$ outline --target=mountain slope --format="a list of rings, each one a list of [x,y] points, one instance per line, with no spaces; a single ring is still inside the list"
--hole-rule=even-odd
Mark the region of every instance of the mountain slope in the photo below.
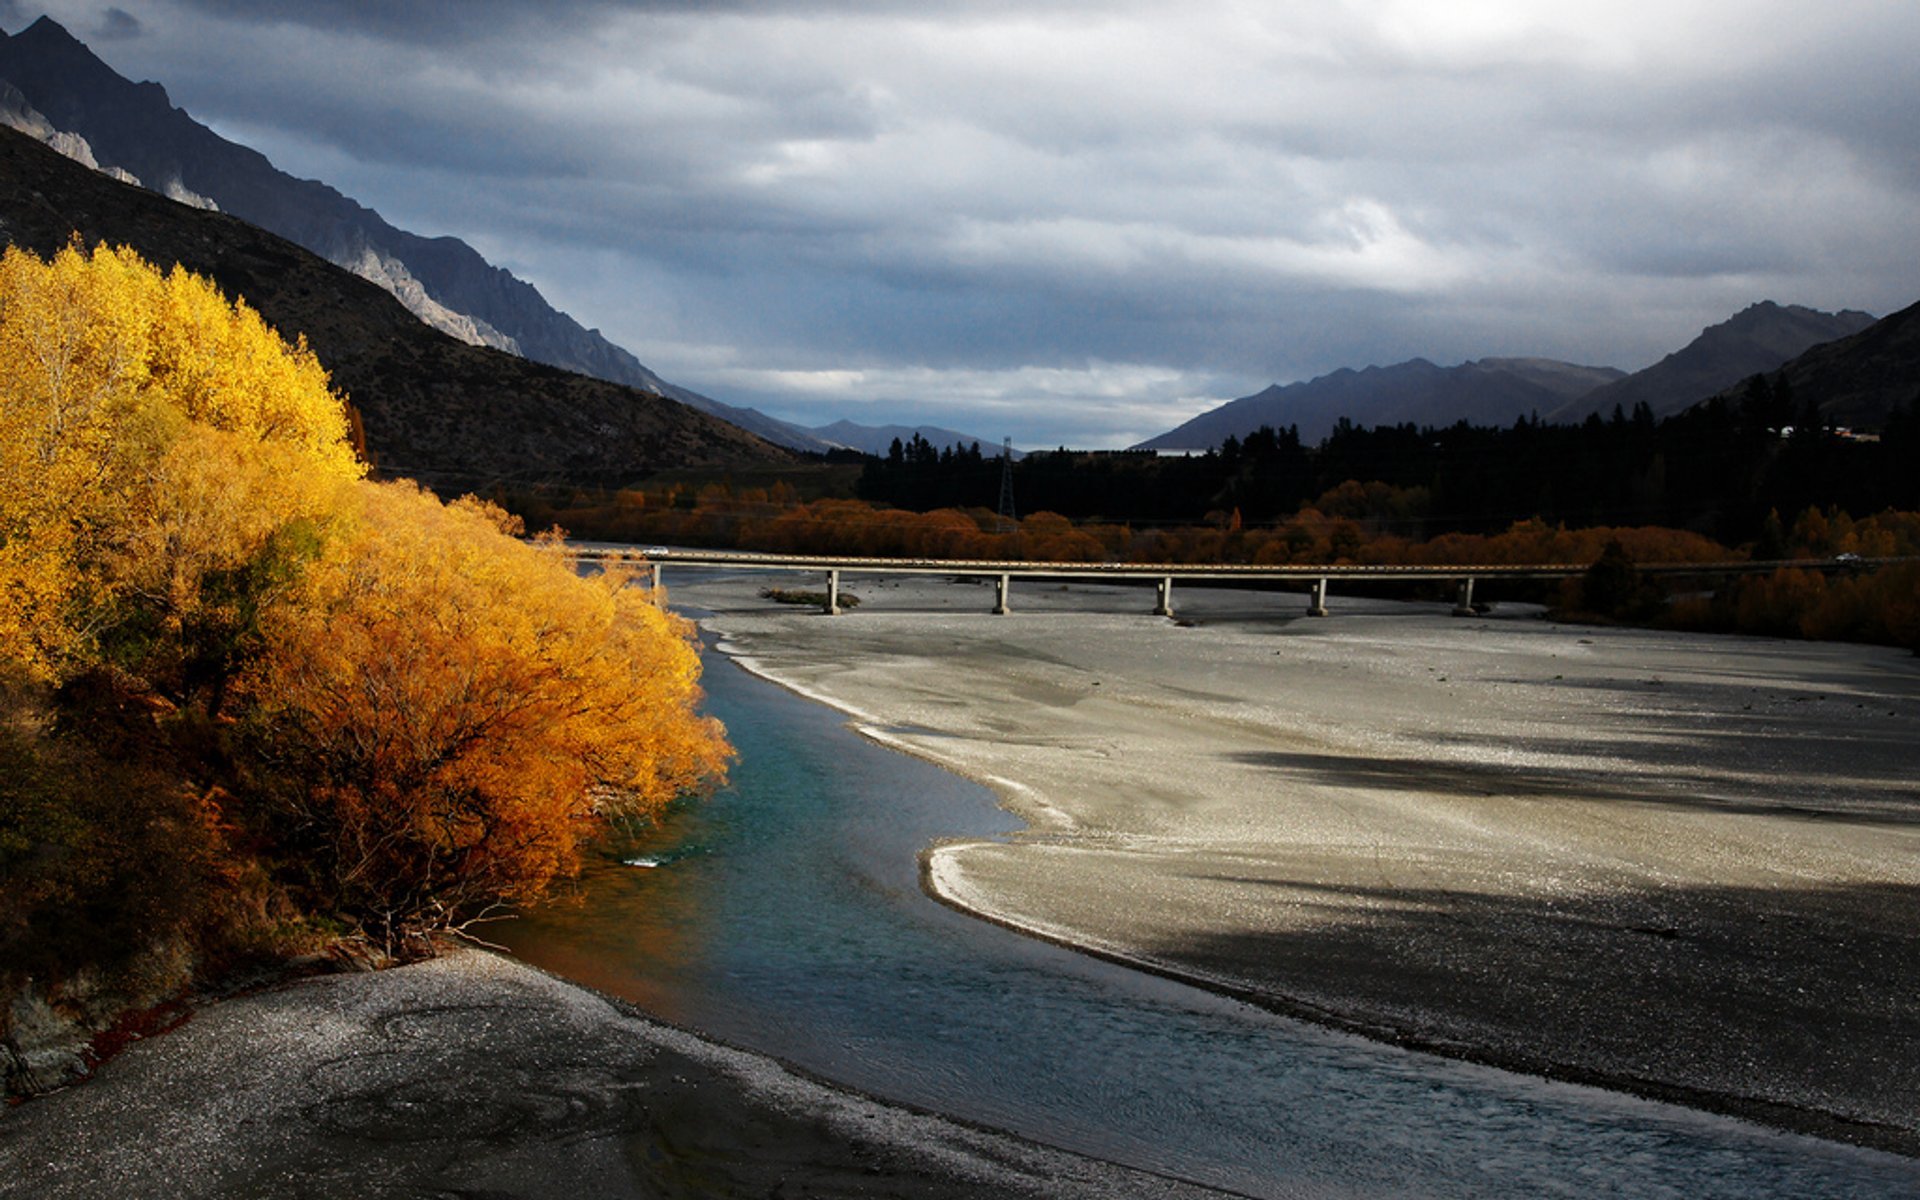
[[[160,83],[134,83],[122,77],[59,24],[44,16],[16,35],[0,34],[0,79],[12,83],[55,128],[85,138],[102,164],[123,168],[157,191],[180,187],[212,200],[223,210],[273,232],[388,288],[421,319],[464,341],[506,349],[543,363],[669,396],[798,449],[830,449],[802,429],[750,409],[729,406],[664,381],[622,348],[552,307],[532,285],[493,265],[457,237],[427,238],[392,226],[377,213],[318,181],[295,179],[250,148],[229,142],[174,106]]]
[[[362,415],[369,444],[383,469],[450,490],[506,480],[547,480],[599,484],[628,482],[657,469],[700,464],[743,464],[787,459],[788,453],[736,427],[671,399],[536,363],[493,349],[467,344],[423,325],[384,290],[232,215],[192,208],[94,171],[11,129],[0,129],[0,240],[49,256],[77,233],[84,241],[130,245],[158,265],[183,264],[246,300],[287,338],[303,335]]]
[[[1647,403],[1656,417],[1670,416],[1757,373],[1770,372],[1813,346],[1859,332],[1874,322],[1872,315],[1855,311],[1828,313],[1796,305],[1783,306],[1765,300],[1704,331],[1688,345],[1650,366],[1544,415],[1560,424],[1578,422],[1591,413],[1609,414],[1616,405],[1629,412],[1639,403]]]
[[[42,114],[28,103],[24,95],[10,84],[0,79],[0,124],[29,136],[77,162],[92,169],[101,169],[89,143],[83,138],[70,132],[58,129]],[[138,180],[123,170],[109,171],[122,181],[138,184]]]
[[[1263,425],[1278,429],[1297,424],[1303,440],[1309,444],[1320,442],[1342,416],[1366,426],[1399,424],[1446,425],[1464,419],[1479,424],[1505,424],[1535,412],[1544,412],[1622,376],[1621,371],[1534,358],[1489,358],[1445,369],[1423,359],[1361,370],[1343,369],[1305,382],[1273,386],[1197,416],[1173,430],[1139,444],[1138,449],[1198,450],[1218,446],[1227,436],[1242,437]]]
[[[1920,410],[1920,303],[1888,316],[1855,334],[1814,346],[1781,367],[1778,373],[1789,382],[1796,404],[1812,404],[1827,422],[1873,430],[1882,427],[1893,412],[1900,409]],[[1744,388],[1737,384],[1721,394],[1736,404]]]

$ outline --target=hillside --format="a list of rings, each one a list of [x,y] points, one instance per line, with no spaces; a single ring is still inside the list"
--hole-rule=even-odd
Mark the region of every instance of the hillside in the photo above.
[[[303,334],[363,416],[368,442],[382,469],[449,489],[512,479],[618,484],[667,467],[785,460],[788,453],[721,420],[661,396],[546,366],[504,352],[467,344],[422,324],[386,291],[230,214],[192,208],[88,168],[11,129],[0,129],[0,240],[47,256],[77,235],[85,241],[130,245],[159,265],[183,264],[245,299],[288,338]]]
[[[1856,333],[1874,323],[1871,314],[1848,310],[1832,314],[1801,306],[1762,301],[1705,330],[1689,344],[1647,368],[1598,389],[1543,416],[1560,423],[1582,421],[1589,413],[1609,414],[1616,405],[1626,412],[1645,402],[1657,418],[1676,413],[1757,373],[1771,372],[1813,346]]]
[[[1881,429],[1895,411],[1920,409],[1920,303],[1893,314],[1848,337],[1814,346],[1784,365],[1775,377],[1785,377],[1796,406],[1811,404],[1827,422],[1866,429]],[[1744,387],[1737,384],[1720,393],[1730,401],[1737,401]]]
[[[1621,371],[1534,358],[1488,358],[1444,369],[1424,359],[1360,370],[1344,369],[1304,382],[1272,386],[1259,393],[1231,401],[1135,447],[1139,449],[1198,450],[1217,446],[1228,436],[1243,438],[1263,425],[1278,429],[1297,424],[1302,440],[1310,445],[1320,442],[1342,416],[1365,426],[1402,424],[1449,425],[1464,419],[1477,424],[1507,425],[1517,418],[1559,407],[1575,397],[1622,377]]]
[[[229,142],[172,104],[163,85],[127,81],[57,22],[44,16],[16,35],[0,34],[0,79],[12,84],[56,130],[85,140],[102,166],[123,169],[151,189],[179,198],[204,197],[219,208],[289,240],[389,290],[422,320],[463,341],[510,351],[542,363],[674,398],[796,449],[830,449],[806,431],[751,409],[728,405],[664,381],[627,351],[552,307],[532,285],[491,264],[458,237],[425,237],[394,227],[377,213],[321,182],[293,178],[252,148]]]

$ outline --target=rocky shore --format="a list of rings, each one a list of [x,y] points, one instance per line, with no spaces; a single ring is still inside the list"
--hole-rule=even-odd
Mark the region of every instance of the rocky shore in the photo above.
[[[561,1200],[607,1197],[1197,1197],[1217,1194],[868,1100],[655,1022],[622,1004],[490,953],[470,949],[388,971],[314,977],[206,1006],[170,1033],[134,1044],[87,1082],[0,1114],[0,1197],[39,1200],[211,1197],[479,1196]]]

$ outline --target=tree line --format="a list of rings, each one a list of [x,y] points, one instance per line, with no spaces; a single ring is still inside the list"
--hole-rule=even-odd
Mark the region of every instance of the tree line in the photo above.
[[[783,553],[1041,562],[1232,563],[1263,565],[1361,564],[1366,565],[1608,564],[1607,568],[1561,586],[1520,580],[1482,585],[1480,598],[1537,601],[1566,616],[1664,625],[1670,628],[1876,642],[1920,649],[1920,568],[1909,565],[1868,572],[1791,569],[1757,577],[1681,579],[1684,595],[1669,597],[1671,580],[1642,578],[1635,565],[1790,559],[1894,558],[1920,555],[1920,512],[1889,510],[1857,520],[1838,507],[1808,507],[1788,521],[1769,511],[1753,541],[1729,545],[1697,532],[1655,525],[1567,525],[1529,517],[1491,531],[1416,535],[1419,493],[1381,483],[1346,480],[1278,521],[1260,525],[1217,510],[1198,523],[1157,525],[1075,520],[1044,510],[1014,520],[983,506],[915,511],[842,496],[802,499],[790,483],[740,487],[724,481],[612,491],[519,492],[501,498],[531,521],[559,524],[595,540],[743,549]],[[1441,596],[1440,584],[1378,585],[1393,594]]]
[[[1408,537],[1430,537],[1451,532],[1491,532],[1530,517],[1575,527],[1656,525],[1698,532],[1733,545],[1759,537],[1768,514],[1836,507],[1852,513],[1920,509],[1920,421],[1911,405],[1893,413],[1873,439],[1842,435],[1796,398],[1785,375],[1750,378],[1733,401],[1721,397],[1658,421],[1645,405],[1566,426],[1523,417],[1507,427],[1390,425],[1368,428],[1343,419],[1319,446],[1305,446],[1294,428],[1262,428],[1196,456],[1058,450],[1031,453],[1011,467],[1019,509],[1140,527],[1204,522],[1210,514],[1238,513],[1245,524],[1280,522],[1350,480],[1393,489],[1393,509],[1374,514]],[[857,486],[860,498],[915,511],[997,506],[1004,465],[975,447],[912,447],[868,462]]]

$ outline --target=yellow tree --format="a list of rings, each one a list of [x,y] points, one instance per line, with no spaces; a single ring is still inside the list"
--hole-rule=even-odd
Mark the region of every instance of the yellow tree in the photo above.
[[[274,868],[294,891],[368,926],[391,946],[421,930],[459,924],[498,902],[526,900],[577,864],[579,840],[614,810],[644,812],[721,771],[728,752],[719,726],[696,713],[698,664],[685,628],[617,578],[581,580],[555,555],[518,541],[498,511],[473,501],[446,506],[410,485],[371,485],[353,453],[344,403],[304,345],[285,343],[251,311],[185,271],[160,272],[127,250],[69,248],[47,262],[12,250],[0,257],[0,702],[25,704],[21,754],[41,760],[33,818],[17,823],[0,807],[0,875],[47,858],[38,848],[113,838],[112,812],[136,813],[118,797],[84,808],[58,768],[67,749],[31,721],[54,702],[69,708],[63,727],[100,735],[75,761],[116,761],[125,749],[171,812],[212,839],[174,839],[217,848],[199,873],[207,887]],[[26,893],[0,879],[0,960],[8,957],[5,929],[33,931],[45,922],[8,917],[7,899]],[[88,902],[112,903],[113,885],[95,882]],[[65,896],[56,879],[34,894]]]
[[[362,486],[358,511],[307,575],[303,602],[277,610],[268,626],[268,648],[248,681],[257,709],[264,758],[274,764],[272,795],[288,842],[306,852],[315,903],[352,916],[396,954],[414,947],[418,935],[486,916],[495,904],[525,901],[577,867],[581,841],[614,813],[644,814],[722,773],[729,752],[718,724],[696,714],[698,662],[686,627],[618,574],[580,578],[557,553],[513,539],[514,524],[495,508],[470,499],[447,507],[408,483]]]
[[[83,634],[70,619],[87,598],[88,582],[75,561],[86,538],[111,522],[109,486],[115,455],[135,439],[120,436],[134,423],[147,367],[147,324],[139,301],[139,279],[117,259],[89,260],[69,249],[49,264],[10,247],[0,259],[0,642],[14,662],[34,676],[49,677]]]
[[[137,654],[165,644],[175,660],[196,626],[232,622],[231,594],[264,554],[283,556],[288,526],[312,526],[330,506],[330,490],[363,473],[346,438],[348,423],[342,402],[304,345],[288,346],[246,306],[230,303],[208,281],[178,268],[165,275],[127,249],[69,247],[47,261],[11,248],[0,259],[0,630],[16,664],[45,679],[85,667],[111,630]]]
[[[360,469],[340,437],[345,423],[317,365],[207,283],[179,269],[165,275],[128,250],[68,248],[47,261],[10,248],[0,258],[0,759],[0,1027],[23,973],[47,980],[87,967],[172,985],[188,944],[202,950],[240,930],[240,879],[259,877],[221,838],[217,789],[181,755],[177,712],[162,696],[179,695],[189,662],[218,660],[223,675],[243,638],[204,636],[213,627],[246,623],[287,571],[261,571],[262,556],[299,528],[316,528],[330,490],[348,487]],[[195,374],[180,367],[195,347],[205,361]]]

